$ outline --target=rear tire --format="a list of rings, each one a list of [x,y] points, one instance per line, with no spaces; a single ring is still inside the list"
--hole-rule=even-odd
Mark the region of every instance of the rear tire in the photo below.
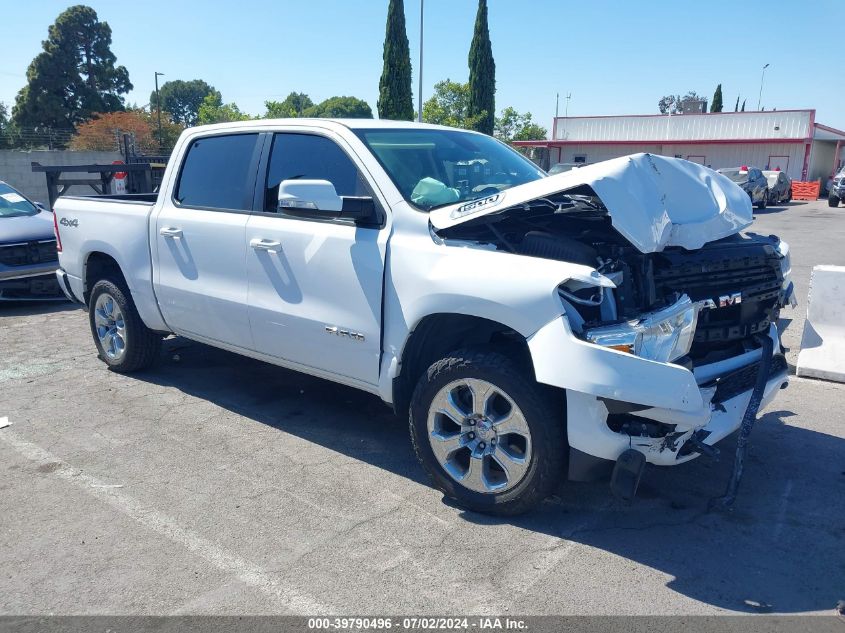
[[[840,198],[839,197],[832,194],[831,194],[828,199],[828,203],[830,207],[838,207],[838,206],[840,202]]]
[[[89,322],[93,338],[101,359],[115,372],[126,373],[147,368],[158,358],[162,337],[148,328],[142,321],[132,300],[130,292],[123,281],[118,279],[102,279],[93,286],[89,299]]]
[[[566,470],[568,458],[563,401],[525,376],[509,358],[491,350],[457,350],[433,364],[420,379],[411,400],[409,428],[416,455],[437,488],[469,510],[498,515],[513,515],[526,512],[556,490]]]

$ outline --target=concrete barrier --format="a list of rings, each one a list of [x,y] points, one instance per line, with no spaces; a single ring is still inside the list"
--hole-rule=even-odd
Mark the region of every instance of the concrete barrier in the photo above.
[[[845,266],[820,265],[813,268],[808,299],[807,316],[804,327],[796,372],[798,376],[820,378],[845,383]]]

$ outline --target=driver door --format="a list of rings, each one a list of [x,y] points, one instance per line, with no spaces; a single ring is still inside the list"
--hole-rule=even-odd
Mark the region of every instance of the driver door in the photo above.
[[[381,226],[358,226],[353,220],[294,217],[278,210],[278,187],[282,180],[303,179],[328,180],[340,196],[369,196],[373,195],[350,151],[333,138],[312,133],[282,132],[273,135],[269,154],[262,163],[259,192],[264,207],[250,216],[246,229],[249,318],[256,350],[317,373],[349,378],[353,381],[377,385],[381,350],[381,313],[383,280],[388,229],[384,221]]]

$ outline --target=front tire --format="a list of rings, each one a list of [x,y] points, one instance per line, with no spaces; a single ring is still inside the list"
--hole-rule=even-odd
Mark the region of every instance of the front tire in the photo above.
[[[146,327],[138,314],[128,289],[121,280],[104,279],[97,282],[91,290],[89,300],[89,322],[93,338],[101,359],[115,372],[126,373],[147,368],[158,358],[161,344],[161,336]]]
[[[831,194],[828,199],[828,203],[830,207],[838,207],[838,206],[840,202],[840,198],[839,197],[832,194]]]
[[[566,469],[568,453],[564,417],[564,403],[524,376],[509,358],[492,351],[459,350],[433,364],[421,378],[413,395],[410,410],[410,432],[416,455],[438,489],[467,509],[490,514],[513,515],[525,512],[540,502],[557,488]]]

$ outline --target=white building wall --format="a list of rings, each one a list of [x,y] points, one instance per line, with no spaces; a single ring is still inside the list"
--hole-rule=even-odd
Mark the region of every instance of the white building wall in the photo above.
[[[811,137],[810,126],[811,110],[787,111],[705,114],[594,117],[576,118],[556,118],[554,140],[581,141],[650,141],[654,142],[721,139],[726,140],[749,139],[802,139]]]
[[[584,156],[587,163],[593,163],[635,153],[645,152],[668,156],[676,156],[704,164],[715,169],[745,165],[758,167],[764,169],[777,162],[792,179],[801,180],[805,149],[804,143],[677,144],[643,144],[568,144],[560,148],[561,153],[558,162],[575,162],[575,156]]]

